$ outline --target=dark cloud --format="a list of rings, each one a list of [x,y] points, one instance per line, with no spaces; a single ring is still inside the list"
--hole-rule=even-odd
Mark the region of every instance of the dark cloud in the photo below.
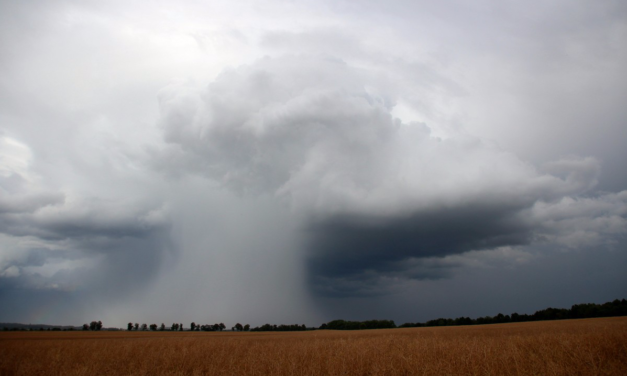
[[[396,278],[423,279],[440,278],[450,272],[445,268],[435,265],[418,268],[410,263],[412,259],[439,257],[482,249],[491,249],[506,245],[511,246],[526,244],[531,240],[532,233],[529,225],[518,215],[520,208],[502,207],[493,207],[470,204],[464,207],[452,208],[440,208],[399,218],[353,217],[330,218],[307,229],[310,239],[308,269],[315,290],[326,291],[333,288],[333,284],[342,285],[344,280],[363,276],[367,279],[377,276],[390,275]],[[354,285],[358,292],[364,286],[359,283]]]
[[[17,314],[44,303],[36,299],[47,291],[56,296],[61,304],[95,306],[99,305],[83,297],[98,296],[101,302],[122,299],[129,294],[142,288],[160,274],[164,259],[173,260],[174,247],[170,235],[170,226],[166,207],[136,199],[114,200],[67,193],[51,187],[33,167],[34,158],[29,146],[7,137],[0,136],[0,185],[0,242],[2,246],[0,254],[0,298],[11,303],[9,312],[0,312],[0,315]],[[15,300],[15,291],[20,291],[25,297]]]
[[[366,291],[368,294],[335,294],[319,295],[316,301],[328,318],[352,318],[356,320],[365,320],[375,318],[393,318],[397,324],[408,322],[423,322],[441,317],[450,318],[465,316],[473,317],[492,316],[498,313],[509,314],[514,312],[531,314],[535,311],[549,307],[569,307],[573,304],[592,302],[601,303],[626,295],[627,278],[623,270],[627,260],[626,243],[624,237],[620,249],[613,250],[603,247],[567,252],[556,252],[552,247],[537,249],[522,247],[519,254],[528,256],[524,261],[516,262],[507,251],[500,260],[489,260],[489,255],[496,255],[502,252],[473,252],[469,254],[439,259],[440,264],[447,266],[451,272],[441,279],[403,280],[379,280],[378,288]],[[380,288],[384,281],[386,288]],[[354,285],[361,284],[358,279]],[[451,268],[450,263],[457,264]]]
[[[549,243],[553,249],[621,248],[622,240],[627,234],[627,190],[617,194],[608,194],[593,198],[566,198],[550,203],[538,201],[529,206],[507,205],[470,204],[461,207],[436,209],[398,218],[354,217],[338,217],[326,219],[308,228],[308,270],[312,290],[319,295],[372,295],[389,293],[394,285],[403,280],[437,279],[451,276],[452,271],[461,265],[443,260],[446,256],[462,254],[480,250],[490,251],[505,247],[537,246],[542,247]]]
[[[101,238],[116,239],[128,237],[141,238],[153,231],[158,230],[163,224],[161,217],[157,222],[153,222],[148,218],[150,211],[133,213],[131,208],[126,208],[131,212],[116,212],[102,205],[89,207],[89,203],[81,203],[87,207],[67,207],[59,206],[53,210],[47,211],[43,210],[36,214],[10,215],[5,215],[0,218],[3,228],[3,233],[19,236],[35,236],[42,239],[52,240]]]
[[[99,315],[109,304],[124,301],[130,296],[144,291],[167,268],[176,262],[175,248],[168,227],[162,226],[159,231],[153,230],[139,236],[118,238],[109,238],[110,233],[91,234],[89,239],[85,239],[85,234],[71,235],[61,240],[33,236],[13,238],[22,246],[12,249],[5,249],[4,257],[0,262],[0,299],[11,303],[0,310],[0,316],[7,320],[30,320],[41,319],[36,315],[43,310],[53,309],[57,320],[68,323],[72,320],[81,320],[82,314]],[[42,296],[55,296],[54,301],[50,301]],[[28,244],[44,246],[48,248],[34,248]]]

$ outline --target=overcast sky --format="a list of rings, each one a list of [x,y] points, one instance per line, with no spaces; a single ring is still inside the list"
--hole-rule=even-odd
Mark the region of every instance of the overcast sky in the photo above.
[[[0,322],[75,324],[101,319],[107,327],[129,323],[250,323],[304,323],[311,326],[334,319],[394,319],[398,324],[447,317],[530,313],[543,308],[627,298],[627,6],[623,1],[270,1],[0,1]]]

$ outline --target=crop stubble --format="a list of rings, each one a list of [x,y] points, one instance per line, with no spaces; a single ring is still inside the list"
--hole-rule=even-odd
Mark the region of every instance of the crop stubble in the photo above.
[[[357,331],[335,331],[240,333],[168,332],[0,332],[0,375],[587,375],[627,375],[627,318],[591,319],[458,327],[394,329]]]

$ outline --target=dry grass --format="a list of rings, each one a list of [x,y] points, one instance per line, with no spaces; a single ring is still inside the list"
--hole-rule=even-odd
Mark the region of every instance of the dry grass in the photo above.
[[[0,375],[318,375],[596,375],[627,375],[627,317],[463,327],[395,329],[352,332],[325,331],[284,333],[122,332],[0,332]]]

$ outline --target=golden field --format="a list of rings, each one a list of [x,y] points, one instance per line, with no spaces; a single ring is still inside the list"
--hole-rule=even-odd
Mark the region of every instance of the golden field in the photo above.
[[[240,333],[186,332],[0,332],[0,375],[583,375],[627,375],[627,318],[609,318],[455,327],[392,329],[360,331],[333,331]]]

